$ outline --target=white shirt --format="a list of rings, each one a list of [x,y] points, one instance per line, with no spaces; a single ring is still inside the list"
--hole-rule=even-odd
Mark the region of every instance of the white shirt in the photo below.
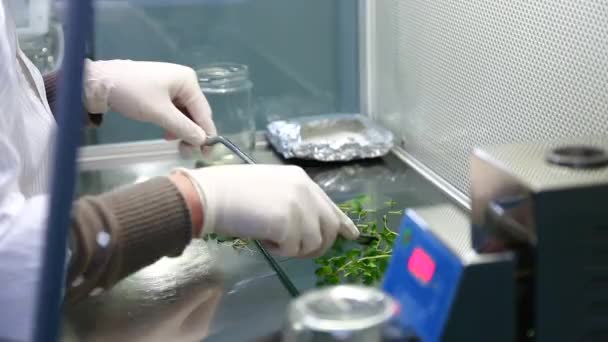
[[[35,295],[41,268],[41,256],[46,226],[48,198],[49,166],[53,150],[55,123],[47,102],[42,78],[38,71],[19,49],[14,23],[8,12],[4,0],[0,0],[0,263],[0,340],[11,339],[26,341],[31,339],[33,316],[35,305]]]

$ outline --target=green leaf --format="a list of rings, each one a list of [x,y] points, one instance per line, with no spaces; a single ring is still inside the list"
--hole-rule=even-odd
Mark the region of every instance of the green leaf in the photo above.
[[[364,276],[363,279],[363,284],[366,285],[370,286],[374,284],[376,280],[373,276],[369,275],[371,276]]]
[[[315,271],[315,274],[318,276],[323,276],[332,274],[332,268],[328,266],[324,266],[319,268]]]
[[[352,201],[361,203],[365,203],[369,201],[370,197],[367,195],[360,195],[351,200]]]
[[[388,244],[392,244],[394,241],[396,237],[396,235],[387,230],[388,231],[383,231],[381,234],[383,241],[387,243]]]
[[[332,285],[339,284],[340,282],[340,278],[338,276],[334,275],[327,277],[327,283]]]
[[[372,230],[373,228],[371,224],[367,224],[364,228],[360,230],[363,234],[370,235],[374,235],[374,231]]]
[[[370,231],[374,233],[377,232],[377,225],[374,221],[374,223],[370,224]]]
[[[359,201],[354,201],[352,205],[352,211],[358,214],[363,210],[363,204]]]
[[[372,249],[379,249],[381,242],[382,244],[382,239],[379,239],[375,241],[370,244],[369,248]]]
[[[326,259],[325,259],[321,257],[319,258],[314,259],[314,263],[318,265],[325,265],[327,263]]]
[[[331,264],[336,268],[339,268],[343,266],[347,263],[347,257],[345,256],[339,256],[341,257],[337,257],[331,258],[334,260],[330,260]]]
[[[385,274],[384,273],[388,267],[388,259],[386,259],[378,261],[378,270],[379,270],[381,274]]]
[[[383,253],[380,250],[376,249],[371,249],[367,251],[366,250],[365,256],[368,257],[372,257],[377,256]]]
[[[361,250],[357,249],[352,249],[345,254],[345,258],[351,259],[355,259],[359,257],[361,254]]]

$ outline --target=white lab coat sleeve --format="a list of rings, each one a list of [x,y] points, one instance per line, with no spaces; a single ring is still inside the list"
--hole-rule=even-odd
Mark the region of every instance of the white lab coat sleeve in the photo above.
[[[1,286],[0,297],[0,340],[11,339],[22,341],[30,341],[33,328],[33,319],[36,306],[36,292],[40,277],[42,262],[43,245],[45,237],[48,202],[48,196],[40,195],[27,198],[19,191],[17,175],[19,164],[19,158],[11,144],[4,136],[0,135],[0,282]]]
[[[24,93],[19,82],[16,55],[16,46],[13,23],[6,15],[4,8],[0,3],[0,340],[8,340],[27,341],[31,340],[37,287],[39,283],[43,247],[48,209],[48,197],[42,191],[36,195],[26,196],[21,188],[20,179],[25,168],[30,167],[31,156],[22,155],[17,151],[27,151],[29,146],[38,146],[33,139],[25,139],[30,134],[36,134],[39,130],[28,131],[24,123],[30,113],[25,113],[22,99]]]

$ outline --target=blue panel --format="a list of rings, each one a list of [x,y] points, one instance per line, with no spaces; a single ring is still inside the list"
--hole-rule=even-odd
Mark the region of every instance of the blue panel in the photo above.
[[[459,259],[431,233],[426,223],[412,210],[407,210],[406,214],[402,223],[399,237],[395,244],[391,261],[385,277],[383,286],[384,290],[398,300],[401,306],[398,321],[403,328],[414,331],[424,341],[439,341],[445,328],[449,312],[460,282],[463,266]],[[430,257],[435,266],[432,278],[426,282],[417,277],[409,270],[408,265],[415,250],[424,256]]]

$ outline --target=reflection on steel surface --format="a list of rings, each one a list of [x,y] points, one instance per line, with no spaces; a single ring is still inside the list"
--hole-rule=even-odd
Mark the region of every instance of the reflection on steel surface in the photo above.
[[[67,309],[66,335],[63,340],[89,341],[199,341],[206,337],[211,341],[222,334],[232,336],[235,324],[244,327],[251,325],[252,333],[264,334],[279,328],[282,318],[272,314],[284,310],[291,297],[284,289],[274,273],[270,271],[265,261],[259,253],[247,250],[238,252],[229,246],[195,240],[179,258],[165,258],[129,277],[98,297],[94,297]],[[265,319],[256,318],[257,314],[265,315]]]

